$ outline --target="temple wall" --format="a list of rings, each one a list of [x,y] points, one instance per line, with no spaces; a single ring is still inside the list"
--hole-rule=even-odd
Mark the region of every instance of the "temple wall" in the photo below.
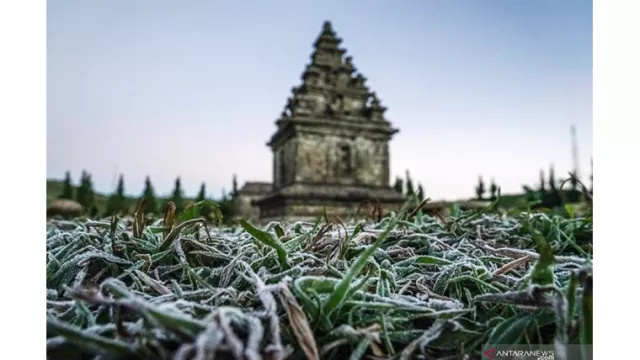
[[[274,157],[275,164],[274,165],[274,177],[273,182],[277,188],[294,182],[296,169],[298,168],[296,154],[298,139],[292,138],[283,143],[277,150]]]
[[[297,139],[296,159],[292,162],[299,164],[295,173],[295,182],[342,184],[342,185],[386,186],[389,184],[388,163],[388,145],[383,141],[370,139],[360,136],[354,138],[337,135],[300,134]]]
[[[251,222],[257,222],[260,218],[260,211],[259,207],[251,205],[251,202],[259,197],[259,195],[249,194],[239,192],[234,199],[235,215],[244,219]]]

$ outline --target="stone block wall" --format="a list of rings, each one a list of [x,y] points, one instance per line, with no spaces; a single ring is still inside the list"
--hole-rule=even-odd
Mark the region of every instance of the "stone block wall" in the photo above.
[[[386,142],[358,136],[351,137],[347,136],[333,135],[300,134],[292,143],[295,157],[291,162],[300,166],[295,166],[295,182],[310,183],[318,183],[372,186],[376,187],[389,185],[388,162],[388,146]]]
[[[238,193],[234,200],[235,212],[235,216],[241,217],[246,220],[252,222],[257,222],[260,218],[260,211],[258,207],[252,206],[251,202],[257,198],[257,196],[248,194]]]
[[[248,182],[238,191],[236,193],[234,197],[234,208],[235,216],[241,217],[248,221],[254,222],[258,222],[261,216],[259,207],[252,204],[252,202],[266,195],[272,190],[272,186],[270,183],[256,182]]]

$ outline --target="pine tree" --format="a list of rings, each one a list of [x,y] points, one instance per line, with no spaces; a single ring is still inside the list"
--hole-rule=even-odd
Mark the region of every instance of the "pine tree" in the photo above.
[[[541,169],[540,172],[540,191],[543,195],[546,191],[546,189],[545,185],[546,181],[544,175],[544,170]]]
[[[157,201],[152,184],[148,175],[145,180],[145,187],[142,195],[145,200],[145,205],[144,212],[148,214],[158,214]]]
[[[64,199],[73,200],[74,198],[74,188],[72,183],[71,176],[69,171],[68,170],[65,174],[65,179],[63,184],[63,188],[61,193],[59,196],[60,199]]]
[[[198,194],[196,200],[196,202],[200,202],[205,200],[207,199],[206,194],[206,192],[205,183],[202,183]],[[200,211],[200,215],[206,219],[211,220],[211,214],[213,210],[208,206],[203,206]]]
[[[549,186],[551,191],[554,192],[556,191],[556,183],[554,169],[553,163],[550,167],[549,174]]]
[[[85,170],[84,169],[81,173],[79,186],[77,187],[75,195],[75,200],[79,203],[84,206],[83,203],[86,196],[87,191],[86,184],[86,180],[87,174]]]
[[[124,192],[124,184],[123,175],[120,175],[115,193],[110,196],[107,203],[107,216],[115,214],[127,214],[126,198]]]
[[[483,196],[486,191],[486,189],[483,180],[481,176],[479,176],[479,181],[477,186],[475,190],[478,201],[483,199]]]
[[[408,196],[414,196],[415,194],[413,183],[408,170],[406,172],[406,191],[405,195]]]
[[[83,170],[81,178],[80,185],[76,192],[76,201],[83,206],[83,208],[93,213],[95,212],[95,198],[93,189],[92,184],[91,175]]]
[[[403,181],[400,177],[396,177],[395,183],[394,186],[394,190],[399,193],[402,194],[404,189],[403,188]]]
[[[198,194],[196,200],[196,202],[204,201],[206,198],[206,192],[205,183],[202,183]]]
[[[173,201],[176,207],[176,212],[177,214],[181,213],[184,209],[184,200],[181,187],[181,182],[179,176],[175,181],[175,186],[172,194],[171,201]]]
[[[237,176],[234,173],[233,177],[232,192],[232,196],[236,197],[235,196],[238,190]]]
[[[498,188],[495,182],[494,178],[491,179],[490,192],[490,198],[492,201],[496,199],[497,197]]]
[[[421,184],[418,185],[417,197],[418,195],[418,200],[422,201],[423,199],[424,201],[424,195],[423,188]]]
[[[86,199],[87,206],[90,210],[91,211],[91,215],[93,216],[97,215],[97,209],[95,203],[95,194],[93,188],[92,180],[91,178],[91,174],[87,174],[86,184],[87,190],[86,197],[87,201]]]
[[[234,210],[234,203],[233,199],[229,197],[225,189],[223,187],[222,192],[222,197],[220,201],[218,201],[219,208],[222,216],[223,216],[223,219],[229,219],[233,216]]]
[[[549,186],[550,188],[549,193],[542,197],[542,206],[549,208],[554,208],[557,206],[561,205],[562,201],[559,190],[556,186],[556,182],[554,168],[553,164],[551,164],[549,172]]]

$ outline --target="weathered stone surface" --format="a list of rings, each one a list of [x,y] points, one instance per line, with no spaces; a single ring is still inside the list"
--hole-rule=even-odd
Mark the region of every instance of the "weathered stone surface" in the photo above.
[[[264,222],[275,220],[300,220],[311,221],[324,214],[325,210],[329,217],[337,216],[343,219],[354,217],[370,216],[372,212],[372,206],[379,207],[384,215],[392,210],[397,210],[406,200],[388,187],[370,187],[322,184],[293,184],[288,186],[278,189],[254,202],[260,206],[260,220]]]
[[[346,51],[338,47],[343,41],[336,36],[329,21],[324,23],[321,33],[314,43],[315,50],[301,77],[302,84],[293,88],[280,117],[276,122],[277,130],[268,143],[273,152],[273,187],[267,195],[243,190],[238,192],[238,211],[263,221],[287,219],[315,218],[326,210],[340,216],[354,215],[363,203],[379,203],[386,209],[396,209],[406,200],[389,187],[389,149],[388,142],[397,131],[384,116],[386,110],[375,93],[371,92],[366,84],[366,78],[356,70],[352,57],[343,57]],[[250,206],[254,206],[254,210],[249,211]]]
[[[273,187],[271,183],[259,182],[247,182],[243,187],[234,194],[234,203],[236,215],[250,221],[257,222],[260,218],[260,209],[252,204],[253,201],[262,197],[270,193]]]
[[[305,183],[319,183],[372,186],[386,186],[389,181],[388,168],[389,164],[387,144],[382,140],[373,139],[362,136],[343,136],[337,131],[334,135],[302,134],[295,140],[297,151],[292,154],[295,158],[290,160],[297,164],[294,174],[294,181]]]

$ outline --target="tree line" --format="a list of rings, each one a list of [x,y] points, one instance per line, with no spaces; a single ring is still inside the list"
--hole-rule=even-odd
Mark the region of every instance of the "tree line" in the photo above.
[[[479,176],[479,180],[478,184],[475,189],[476,199],[481,200],[486,200],[485,195],[487,191],[482,176]],[[491,182],[489,189],[489,197],[488,199],[492,201],[496,199],[499,188],[495,182],[495,181],[492,177]]]
[[[571,172],[567,179],[556,180],[555,173],[553,165],[551,164],[547,179],[542,168],[539,173],[539,183],[533,187],[527,185],[523,185],[524,195],[526,201],[530,203],[537,203],[534,208],[538,207],[553,208],[561,205],[566,202],[577,202],[581,200],[585,191],[592,195],[593,193],[593,169],[591,166],[590,183],[589,188],[582,184],[578,178],[575,171]],[[475,189],[476,198],[479,200],[485,200],[486,188],[482,176],[479,176],[478,183]],[[490,194],[489,200],[495,200],[498,191],[498,187],[492,178],[489,190]],[[565,189],[564,183],[570,184]]]
[[[62,190],[58,197],[59,199],[74,200],[82,206],[86,214],[92,217],[101,216],[110,216],[114,214],[123,215],[131,215],[137,199],[126,196],[124,179],[123,174],[119,176],[118,183],[115,191],[107,197],[104,209],[99,208],[96,201],[97,195],[94,190],[91,175],[86,171],[82,171],[78,187],[73,185],[71,174],[67,170],[63,183]],[[206,200],[211,200],[217,203],[224,218],[231,218],[233,211],[233,196],[223,191],[222,198],[216,200],[207,198],[205,182],[201,184],[198,194],[195,199],[189,199],[184,196],[180,178],[176,178],[173,191],[168,198],[158,198],[149,176],[146,176],[144,188],[140,197],[145,199],[144,212],[148,214],[162,214],[167,204],[171,200],[175,205],[177,214],[183,211],[191,201],[199,202]],[[213,210],[205,207],[201,212],[204,217],[208,216]],[[236,190],[237,183],[234,175],[233,186],[233,194]]]
[[[404,179],[398,176],[397,176],[393,187],[395,191],[408,197],[412,196],[416,196],[420,201],[424,200],[424,191],[422,186],[419,182],[416,190],[412,179],[408,170],[406,170],[405,177]]]

